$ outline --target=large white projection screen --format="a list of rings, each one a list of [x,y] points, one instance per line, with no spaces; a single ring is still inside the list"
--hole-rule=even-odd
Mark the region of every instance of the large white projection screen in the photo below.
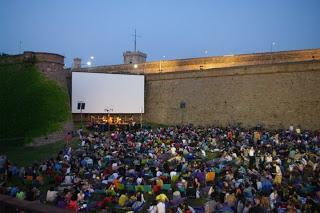
[[[72,72],[72,113],[81,113],[77,106],[79,102],[85,102],[85,108],[82,113],[110,113],[116,114],[125,113],[144,113],[144,76],[142,75],[107,74],[99,73]]]

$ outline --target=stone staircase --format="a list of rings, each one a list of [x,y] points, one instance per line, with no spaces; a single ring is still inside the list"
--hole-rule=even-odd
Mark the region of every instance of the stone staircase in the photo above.
[[[65,135],[69,132],[73,131],[74,129],[74,124],[72,120],[70,121],[68,121],[64,124],[62,129],[56,132],[54,132],[45,136],[37,137],[39,138],[34,138],[32,142],[27,145],[27,146],[31,147],[35,147],[53,143],[63,140],[64,140]]]

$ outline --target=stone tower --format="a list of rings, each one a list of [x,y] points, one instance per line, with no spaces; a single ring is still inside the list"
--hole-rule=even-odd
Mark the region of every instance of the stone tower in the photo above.
[[[144,53],[139,51],[127,51],[123,53],[124,63],[125,64],[135,64],[144,63],[146,62],[147,54]]]
[[[76,69],[80,69],[81,67],[81,59],[79,58],[74,58],[73,63],[73,67],[71,68]]]
[[[123,53],[124,60],[124,64],[135,64],[144,63],[146,62],[147,54],[143,53],[144,52],[137,51],[137,36],[136,31],[135,29],[134,36],[134,51],[127,51]]]

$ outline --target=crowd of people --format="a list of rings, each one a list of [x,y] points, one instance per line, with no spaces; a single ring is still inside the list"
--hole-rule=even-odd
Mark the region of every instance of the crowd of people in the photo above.
[[[110,212],[122,211],[162,213],[169,212],[236,212],[240,213],[255,212],[317,212],[320,208],[320,131],[313,132],[291,127],[286,130],[266,130],[262,128],[246,129],[235,127],[222,128],[210,127],[177,126],[173,127],[124,131],[103,132],[97,127],[90,131],[79,131],[79,143],[78,148],[72,149],[69,142],[56,158],[49,159],[41,163],[36,163],[28,167],[18,168],[2,155],[0,159],[0,177],[3,181],[0,189],[0,193],[31,201],[36,200],[46,203],[50,203],[59,207],[76,211],[93,210]],[[11,184],[17,179],[22,180],[24,184]]]

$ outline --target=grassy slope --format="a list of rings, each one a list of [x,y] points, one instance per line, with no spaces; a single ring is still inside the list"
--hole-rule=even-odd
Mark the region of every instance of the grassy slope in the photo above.
[[[17,146],[16,144],[6,145],[7,146],[1,145],[0,148],[0,155],[5,154],[11,162],[12,162],[16,165],[21,166],[29,166],[33,163],[35,162],[40,163],[45,160],[50,159],[51,157],[55,158],[58,155],[59,151],[63,150],[65,143],[65,141],[59,141],[59,142],[51,144],[41,146],[37,147],[33,147]],[[78,140],[74,139],[71,144],[72,148],[76,148],[78,144]],[[22,143],[18,141],[17,141],[16,143]]]
[[[61,123],[69,119],[71,115],[68,102],[68,96],[66,91],[62,88],[58,86],[56,82],[49,80],[30,63],[16,63],[18,64],[0,65],[0,143],[11,138],[24,138],[24,142],[27,141],[34,137],[43,135],[55,131],[61,127]]]

